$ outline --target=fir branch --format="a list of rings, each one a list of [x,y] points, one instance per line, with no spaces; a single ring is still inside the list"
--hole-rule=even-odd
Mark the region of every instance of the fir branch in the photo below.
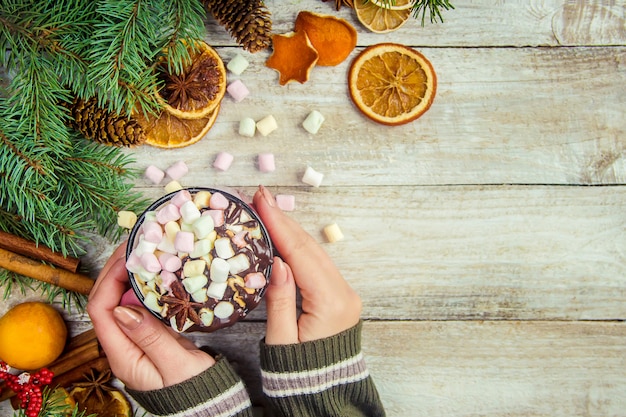
[[[164,34],[168,42],[163,44],[165,52],[165,59],[168,64],[168,73],[178,74],[182,73],[186,65],[191,60],[190,53],[197,50],[195,43],[188,44],[187,40],[198,40],[203,38],[205,34],[204,27],[203,18],[206,14],[202,3],[196,0],[173,0],[169,2],[170,12],[166,13],[170,17],[170,21]]]
[[[6,300],[15,292],[17,292],[22,295],[26,295],[27,290],[33,290],[33,285],[36,281],[34,280],[12,272],[4,269],[0,268],[0,288],[3,288],[3,299]]]
[[[61,391],[55,391],[56,387],[46,386],[42,389],[42,406],[38,416],[55,417],[97,417],[94,415],[87,415],[85,410],[79,412],[79,407],[66,403],[66,399],[65,394]],[[26,410],[20,408],[13,413],[13,417],[27,417]]]
[[[455,8],[448,0],[412,0],[411,8],[413,16],[417,19],[421,16],[421,23],[423,27],[425,23],[426,14],[428,11],[431,24],[432,23],[437,23],[438,19],[442,24],[444,21],[440,9],[450,10]],[[396,0],[378,0],[384,5],[389,6],[393,6],[396,4]]]

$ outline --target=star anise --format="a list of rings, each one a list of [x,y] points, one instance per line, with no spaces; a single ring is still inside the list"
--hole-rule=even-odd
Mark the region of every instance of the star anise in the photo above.
[[[342,5],[344,5],[350,8],[354,8],[354,5],[352,0],[335,0],[335,2],[336,10],[339,11]],[[324,2],[330,1],[328,0],[321,0]]]
[[[163,66],[161,76],[164,82],[164,86],[160,92],[161,96],[173,107],[182,110],[194,110],[205,105],[217,96],[219,89],[221,74],[214,58],[208,55],[202,55],[194,60],[193,63],[180,74],[172,74],[167,72]]]
[[[187,318],[196,324],[201,324],[200,316],[196,310],[204,306],[200,303],[191,301],[190,294],[185,289],[180,281],[175,281],[171,286],[171,290],[172,296],[165,295],[161,297],[161,302],[167,305],[167,310],[166,317],[169,321],[173,317],[175,317],[176,325],[178,330],[184,329]]]
[[[77,388],[84,388],[84,398],[88,398],[94,393],[97,397],[99,402],[104,404],[105,400],[104,392],[111,392],[117,389],[109,384],[112,377],[111,370],[102,371],[97,377],[93,369],[92,369],[89,375],[85,375],[85,382],[77,382],[72,385]]]

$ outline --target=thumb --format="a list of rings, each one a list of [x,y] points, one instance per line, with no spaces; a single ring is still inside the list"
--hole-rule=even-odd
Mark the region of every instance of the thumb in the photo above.
[[[164,382],[178,380],[187,369],[192,361],[189,356],[189,352],[162,323],[145,310],[127,306],[118,306],[113,311],[114,318],[131,341],[141,349],[159,372]],[[209,362],[215,362],[207,355]],[[213,363],[207,363],[205,368]],[[198,366],[194,362],[193,366]]]
[[[296,286],[291,268],[279,258],[275,256],[272,268],[272,273],[265,297],[266,301],[267,319],[266,344],[271,345],[281,345],[298,343],[298,331],[296,313]]]

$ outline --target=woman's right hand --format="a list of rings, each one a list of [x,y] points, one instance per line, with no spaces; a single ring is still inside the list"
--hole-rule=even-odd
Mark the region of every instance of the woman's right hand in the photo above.
[[[297,223],[277,207],[275,199],[265,187],[260,186],[254,197],[254,206],[269,232],[271,239],[281,257],[275,257],[270,282],[266,293],[267,319],[267,329],[265,342],[269,345],[290,344],[316,340],[335,335],[358,324],[362,306],[360,298],[343,277],[323,248]],[[299,289],[302,297],[302,314],[297,318],[296,305],[296,285]]]

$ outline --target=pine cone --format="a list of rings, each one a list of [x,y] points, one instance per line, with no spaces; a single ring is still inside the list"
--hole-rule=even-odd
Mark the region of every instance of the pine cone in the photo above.
[[[70,122],[71,126],[82,133],[86,138],[102,144],[116,146],[124,146],[128,147],[142,144],[146,139],[144,131],[142,127],[137,120],[117,115],[105,109],[98,107],[97,101],[94,97],[86,101],[76,97],[73,102],[68,105],[71,117]]]
[[[204,0],[206,7],[213,15],[219,24],[223,25],[242,47],[252,53],[265,49],[271,44],[271,35],[272,25],[270,13],[262,0]]]

